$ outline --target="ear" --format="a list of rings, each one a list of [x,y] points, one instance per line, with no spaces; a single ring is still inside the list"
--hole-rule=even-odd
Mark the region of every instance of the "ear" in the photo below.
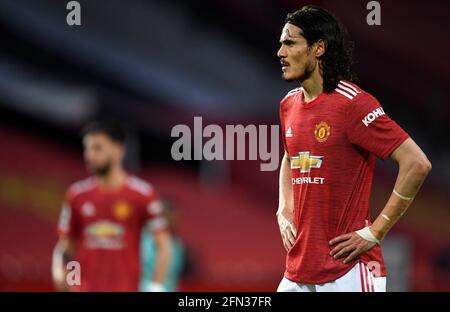
[[[321,57],[325,54],[327,45],[327,43],[325,40],[321,39],[318,40],[318,41],[314,43],[315,47],[314,52],[316,58],[320,58]]]

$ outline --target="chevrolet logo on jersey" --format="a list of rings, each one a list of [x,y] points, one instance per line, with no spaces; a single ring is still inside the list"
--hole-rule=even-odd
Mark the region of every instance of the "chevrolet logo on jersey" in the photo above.
[[[312,156],[311,157],[310,152],[300,152],[298,156],[291,157],[291,169],[300,169],[301,174],[302,173],[306,173],[310,172],[310,169],[315,168],[320,168],[323,160],[323,156]]]

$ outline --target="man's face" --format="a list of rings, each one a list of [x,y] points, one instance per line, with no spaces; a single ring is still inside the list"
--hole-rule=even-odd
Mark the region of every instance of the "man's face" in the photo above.
[[[106,175],[114,165],[121,164],[123,156],[123,147],[114,141],[108,136],[102,133],[92,133],[85,136],[83,140],[84,148],[84,157],[88,170],[93,174],[100,176]]]
[[[280,39],[281,46],[277,53],[278,56],[282,65],[282,77],[287,81],[299,81],[301,82],[309,78],[313,72],[317,63],[316,59],[308,46],[306,39],[300,34],[302,33],[300,28],[294,25],[287,23],[284,27]]]

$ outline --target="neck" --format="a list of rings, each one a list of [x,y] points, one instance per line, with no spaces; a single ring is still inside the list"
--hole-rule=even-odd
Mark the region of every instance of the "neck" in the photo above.
[[[120,167],[112,167],[108,173],[104,176],[96,176],[96,179],[99,185],[102,189],[109,189],[107,190],[119,188],[122,184],[123,184],[126,177],[126,172]]]
[[[321,75],[318,70],[317,71],[318,65],[316,69],[309,78],[302,82],[301,81],[301,85],[304,91],[304,98],[305,102],[309,102],[312,101],[318,97],[323,91],[323,79]]]

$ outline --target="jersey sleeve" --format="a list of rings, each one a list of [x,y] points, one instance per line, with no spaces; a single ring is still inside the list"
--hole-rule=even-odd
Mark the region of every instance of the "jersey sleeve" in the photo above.
[[[166,218],[164,214],[164,208],[163,204],[157,195],[153,193],[152,195],[146,196],[144,204],[145,204],[144,219],[144,223],[149,231],[153,233],[156,233],[167,229],[168,223]]]
[[[357,96],[350,104],[346,115],[347,121],[346,133],[349,141],[374,154],[381,159],[385,159],[389,157],[393,151],[405,141],[409,136],[399,125],[387,116],[380,104],[374,97],[366,93]]]
[[[284,151],[288,152],[287,147],[285,133],[285,125],[283,109],[283,101],[284,103],[283,99],[280,103],[279,113],[280,125],[280,129],[282,141],[283,143]]]
[[[69,192],[67,192],[64,200],[59,218],[57,229],[58,235],[63,236],[70,236],[75,237],[77,234],[79,229],[79,225],[77,213],[73,210],[73,198],[71,197]]]

